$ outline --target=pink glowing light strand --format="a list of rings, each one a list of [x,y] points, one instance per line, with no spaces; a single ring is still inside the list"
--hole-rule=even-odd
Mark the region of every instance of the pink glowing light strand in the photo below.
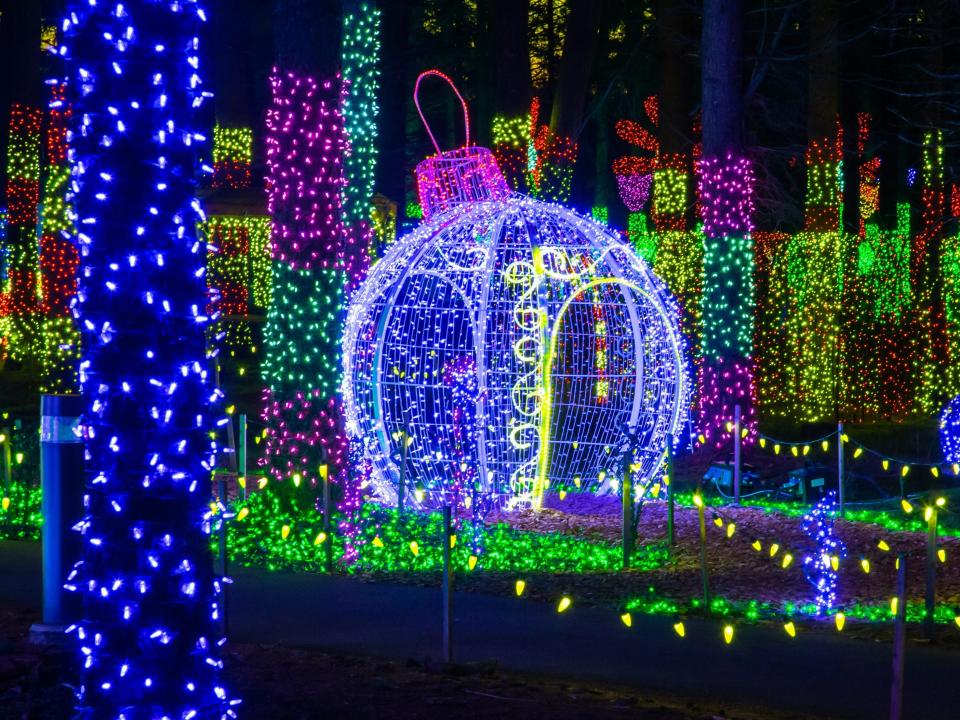
[[[316,79],[274,67],[270,80],[272,88],[272,106],[267,110],[266,124],[267,130],[266,143],[268,210],[273,220],[272,242],[274,257],[296,269],[323,268],[342,269],[346,240],[342,221],[341,194],[344,183],[342,158],[346,143],[341,111],[344,89],[339,77],[319,83]]]
[[[322,447],[331,478],[343,469],[347,455],[347,440],[339,430],[340,402],[334,397],[322,399],[319,390],[296,391],[290,399],[279,400],[269,388],[264,388],[261,400],[262,409],[261,418],[269,429],[266,435],[263,456],[259,461],[259,466],[271,474],[276,481],[282,481],[294,474],[299,474],[304,482],[316,487],[320,480],[318,469],[309,462],[312,454],[304,452],[307,448]]]
[[[736,158],[730,152],[724,157],[702,158],[698,163],[699,192],[704,224],[704,231],[707,237],[715,238],[727,235],[741,235],[751,232],[754,228],[752,219],[754,208],[753,197],[754,177],[751,160],[742,157]]]
[[[748,431],[743,441],[746,445],[755,442],[757,430],[757,420],[755,412],[755,390],[753,362],[748,359],[724,359],[704,360],[700,367],[700,428],[708,444],[717,449],[724,447],[731,439],[731,432],[727,430],[727,423],[733,421],[735,404],[741,406],[741,426]]]
[[[624,204],[630,212],[637,212],[641,211],[649,198],[653,178],[653,174],[635,174],[625,175],[617,174],[616,178],[620,197]]]

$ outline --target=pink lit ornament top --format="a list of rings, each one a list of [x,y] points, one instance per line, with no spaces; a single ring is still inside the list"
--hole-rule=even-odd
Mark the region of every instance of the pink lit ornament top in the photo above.
[[[510,193],[510,189],[490,149],[471,145],[468,108],[465,101],[450,78],[439,70],[428,70],[418,76],[414,91],[414,103],[436,151],[436,155],[430,157],[417,164],[416,171],[418,192],[424,220],[465,203],[480,201],[505,199]],[[464,115],[466,141],[463,147],[449,151],[441,151],[420,107],[418,96],[420,84],[424,78],[432,75],[441,78],[449,84],[460,101]]]

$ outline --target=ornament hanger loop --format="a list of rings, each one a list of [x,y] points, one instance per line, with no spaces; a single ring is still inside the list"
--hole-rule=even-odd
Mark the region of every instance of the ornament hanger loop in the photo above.
[[[437,142],[421,109],[418,98],[418,93],[421,81],[426,77],[431,75],[436,76],[447,82],[453,90],[460,102],[463,110],[466,138],[464,146],[470,146],[470,125],[467,104],[452,80],[447,75],[440,71],[435,69],[431,69],[423,72],[418,76],[415,85],[413,96],[415,106],[420,117],[438,155],[440,155],[441,151]]]

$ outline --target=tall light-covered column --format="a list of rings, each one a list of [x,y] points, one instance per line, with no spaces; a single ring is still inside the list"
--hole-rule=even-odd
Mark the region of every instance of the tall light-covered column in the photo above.
[[[72,131],[73,194],[80,259],[79,313],[84,349],[80,373],[87,408],[84,428],[87,450],[86,518],[82,521],[83,557],[67,583],[85,596],[83,620],[74,627],[83,663],[78,711],[83,718],[220,718],[233,715],[231,700],[222,686],[218,602],[221,579],[214,574],[209,552],[210,474],[217,448],[209,433],[226,418],[219,409],[219,393],[211,381],[205,349],[205,245],[197,239],[196,226],[204,217],[195,194],[205,136],[198,118],[208,96],[200,70],[198,34],[206,16],[196,0],[127,0],[123,2],[70,2],[64,23],[69,94],[74,108]]]

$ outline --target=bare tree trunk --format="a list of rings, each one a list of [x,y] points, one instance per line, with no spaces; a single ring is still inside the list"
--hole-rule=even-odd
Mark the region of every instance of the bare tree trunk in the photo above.
[[[659,63],[659,103],[658,132],[659,148],[658,167],[654,183],[666,182],[672,193],[681,193],[683,201],[679,206],[672,204],[670,213],[656,207],[653,218],[658,230],[682,230],[687,228],[689,211],[693,205],[689,200],[691,196],[691,166],[692,145],[690,141],[690,73],[684,53],[686,15],[685,5],[674,0],[658,0],[656,5]],[[681,183],[667,181],[663,173],[670,173],[671,180],[680,179]],[[655,191],[655,197],[661,194]]]
[[[398,203],[401,214],[404,208],[407,176],[406,172],[407,134],[406,117],[412,85],[409,69],[409,13],[408,4],[404,2],[386,2],[382,6],[383,56],[393,61],[383,64],[381,90],[381,116],[385,119],[381,132],[381,161],[377,168],[377,188],[390,199]]]
[[[491,27],[494,45],[494,67],[496,92],[493,104],[495,114],[513,117],[528,112],[531,97],[530,74],[530,59],[526,32],[529,12],[529,0],[491,0],[493,7],[493,21]]]
[[[557,135],[575,140],[579,130],[588,89],[593,57],[596,47],[603,0],[570,0],[570,13],[567,19],[563,52],[556,84],[550,122],[550,131]]]
[[[0,83],[0,193],[4,190],[6,179],[6,160],[8,143],[9,113],[12,102],[39,108],[41,93],[39,38],[41,21],[41,0],[0,0],[0,67],[6,68],[4,81]]]
[[[701,56],[703,124],[703,153],[705,157],[719,157],[729,153],[739,153],[742,149],[743,96],[741,67],[742,57],[742,11],[741,0],[705,0],[704,7]]]

